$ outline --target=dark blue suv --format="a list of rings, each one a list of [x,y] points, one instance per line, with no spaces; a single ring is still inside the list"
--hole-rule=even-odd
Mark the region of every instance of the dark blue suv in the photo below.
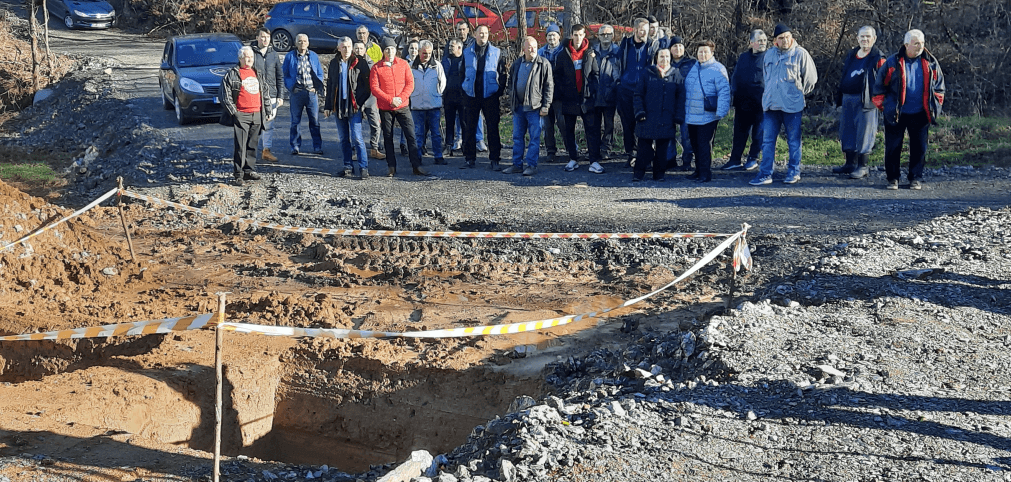
[[[336,50],[338,38],[346,36],[357,42],[356,30],[359,25],[366,25],[374,42],[388,37],[396,39],[403,33],[398,26],[376,17],[354,5],[340,1],[322,0],[312,1],[289,1],[276,4],[266,16],[265,26],[271,33],[271,40],[275,49],[280,52],[285,52],[294,48],[294,39],[298,34],[307,34],[311,50],[332,51]]]
[[[174,109],[177,122],[182,125],[195,118],[220,116],[221,111],[220,88],[221,79],[228,70],[238,62],[238,51],[243,45],[240,39],[232,34],[214,33],[175,36],[166,41],[159,73],[159,82],[163,103],[166,110]]]

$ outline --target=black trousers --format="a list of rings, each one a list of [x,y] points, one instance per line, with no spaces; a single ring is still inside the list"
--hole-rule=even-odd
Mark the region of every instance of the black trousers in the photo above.
[[[885,148],[884,158],[885,162],[886,176],[889,181],[898,181],[901,176],[900,163],[902,146],[906,131],[909,136],[909,167],[907,177],[909,181],[922,179],[923,171],[925,164],[928,141],[929,122],[926,112],[922,112],[914,114],[900,114],[895,124],[890,124],[886,121],[884,126]]]
[[[617,109],[623,130],[623,138],[625,154],[633,154],[636,145],[635,130],[636,122],[633,101],[634,95],[632,90],[620,87],[618,91],[618,98]]]
[[[747,159],[752,160],[760,161],[762,144],[762,127],[764,111],[760,107],[755,109],[751,109],[737,108],[735,113],[732,150],[729,159],[730,162],[741,162],[744,149],[750,135],[751,142],[748,154]]]
[[[614,134],[614,121],[617,108],[616,106],[606,106],[604,107],[597,107],[596,109],[602,121],[601,138],[600,148],[603,155],[612,152]]]
[[[443,104],[445,123],[445,132],[443,145],[452,148],[455,141],[456,133],[456,124],[458,116],[462,121],[464,111],[462,102],[445,101],[444,98],[444,106]],[[461,138],[462,136],[462,128],[461,130]]]
[[[486,125],[484,137],[489,149],[489,160],[496,163],[501,160],[501,151],[502,147],[499,128],[501,114],[499,96],[493,96],[480,99],[466,96],[464,105],[463,144],[464,157],[467,164],[476,162],[477,149],[476,144],[476,135],[480,114],[484,114]]]
[[[563,138],[566,149],[568,151],[570,160],[578,160],[579,149],[576,143],[575,134],[576,120],[581,117],[587,141],[588,155],[590,162],[598,162],[601,160],[600,141],[600,113],[594,109],[590,112],[579,115],[564,114],[563,133]]]
[[[660,139],[652,139],[638,138],[639,145],[636,162],[633,168],[633,175],[635,179],[643,179],[647,167],[652,165],[653,179],[656,180],[663,179],[667,165],[667,150],[672,139],[668,138]]]
[[[407,143],[410,162],[413,167],[421,167],[421,161],[415,135],[415,129],[412,116],[409,108],[404,107],[400,109],[391,111],[385,110],[380,110],[381,126],[383,134],[387,166],[395,169],[397,165],[396,150],[394,149],[395,141],[393,132],[394,126],[394,120],[398,123]]]
[[[549,109],[547,116],[541,117],[541,129],[542,137],[547,156],[554,156],[557,152],[557,143],[555,133],[556,126],[561,133],[564,141],[565,124],[563,115],[558,111],[556,107],[552,105]]]
[[[256,151],[260,134],[262,128],[260,112],[250,113],[237,112],[234,117],[233,130],[234,144],[233,165],[235,173],[239,175],[244,172],[254,172],[256,168]]]
[[[712,152],[715,135],[719,120],[703,125],[688,125],[688,130],[691,144],[694,152],[696,167],[695,172],[701,179],[710,180],[712,176],[711,172]]]

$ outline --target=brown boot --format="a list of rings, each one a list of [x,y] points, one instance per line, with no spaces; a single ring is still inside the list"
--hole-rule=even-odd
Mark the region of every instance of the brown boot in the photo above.
[[[269,148],[264,148],[262,151],[262,156],[261,156],[264,161],[275,162],[279,161],[278,160],[271,152]]]
[[[373,158],[378,160],[382,160],[386,158],[386,155],[378,150],[379,149],[370,149],[368,155]]]

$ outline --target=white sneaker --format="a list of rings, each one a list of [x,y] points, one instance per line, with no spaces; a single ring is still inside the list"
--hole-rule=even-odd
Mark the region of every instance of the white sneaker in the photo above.
[[[604,169],[600,166],[598,162],[593,162],[588,169],[590,173],[600,174],[604,173]]]
[[[575,171],[578,167],[578,162],[575,160],[570,160],[566,166],[565,165],[564,169],[566,172],[570,172]]]
[[[477,151],[482,152],[487,152],[488,148],[485,142],[485,141],[482,140],[477,142]]]
[[[456,139],[452,147],[452,151],[453,150],[459,151],[462,150],[462,140],[460,139]]]

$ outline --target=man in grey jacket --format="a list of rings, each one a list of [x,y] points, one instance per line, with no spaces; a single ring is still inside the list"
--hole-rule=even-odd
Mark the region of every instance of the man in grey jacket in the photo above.
[[[443,139],[440,126],[443,103],[442,95],[447,84],[447,80],[441,63],[435,60],[433,53],[434,47],[431,41],[424,40],[420,42],[419,53],[412,66],[412,71],[415,87],[411,95],[410,105],[415,127],[415,131],[419,152],[422,152],[430,131],[435,165],[446,165],[443,150]]]
[[[772,183],[776,142],[781,129],[785,128],[789,154],[786,175],[783,182],[787,184],[797,183],[800,179],[801,147],[801,116],[806,103],[804,97],[813,90],[817,81],[817,73],[814,61],[808,52],[797,44],[793,38],[790,28],[783,24],[777,24],[774,33],[774,44],[776,48],[768,50],[763,58],[763,75],[765,87],[762,98],[763,116],[763,139],[762,160],[758,174],[748,184],[758,186]]]
[[[540,120],[549,114],[554,88],[551,63],[542,56],[537,55],[537,41],[533,36],[527,36],[524,40],[522,50],[523,55],[515,60],[510,70],[508,92],[511,97],[511,104],[513,112],[513,152],[512,165],[501,172],[508,174],[521,172],[526,177],[535,174],[538,161],[541,127]],[[524,138],[528,133],[529,139],[524,150]],[[523,168],[524,156],[528,167]]]

